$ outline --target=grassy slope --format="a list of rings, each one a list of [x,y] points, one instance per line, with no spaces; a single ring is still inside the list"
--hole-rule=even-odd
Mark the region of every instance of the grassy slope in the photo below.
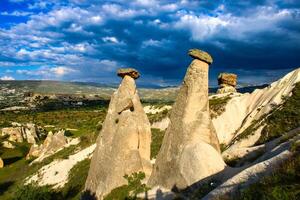
[[[270,176],[264,178],[259,182],[252,185],[246,189],[240,192],[239,196],[235,199],[246,200],[256,200],[260,199],[265,200],[295,200],[300,199],[300,153],[299,151],[295,153],[294,157],[283,164]]]
[[[247,128],[230,143],[232,144],[236,141],[246,138],[250,135],[254,133],[260,125],[264,124],[267,125],[263,128],[261,136],[256,144],[262,144],[267,142],[273,139],[281,136],[285,133],[291,130],[300,126],[300,82],[295,84],[295,86],[290,97],[285,98],[285,102],[281,105],[276,107],[267,115],[262,116],[259,120],[253,121],[251,125]]]

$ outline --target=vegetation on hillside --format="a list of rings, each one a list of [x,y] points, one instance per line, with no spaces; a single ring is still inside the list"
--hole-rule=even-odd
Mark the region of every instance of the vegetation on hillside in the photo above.
[[[126,185],[121,186],[111,191],[111,193],[105,196],[104,200],[122,200],[120,199],[134,200],[138,199],[137,196],[138,194],[146,192],[151,188],[149,188],[145,185],[147,184],[142,183],[142,181],[145,177],[145,173],[143,172],[137,172],[139,173],[134,173],[131,175],[126,175],[123,177],[127,180],[128,184]]]
[[[158,122],[167,117],[169,117],[169,115],[170,111],[168,109],[164,109],[162,112],[154,113],[156,114],[147,113],[148,118],[151,124],[155,122]]]
[[[283,164],[273,173],[271,175],[264,178],[244,190],[240,191],[240,195],[234,199],[241,200],[255,200],[259,199],[270,200],[295,200],[300,199],[300,153],[299,148],[294,156]]]
[[[211,118],[215,118],[220,115],[224,112],[225,112],[225,109],[226,105],[231,98],[230,95],[227,96],[219,98],[215,96],[209,99],[209,103],[210,111]]]
[[[151,159],[156,158],[157,155],[161,147],[163,140],[163,136],[164,138],[165,131],[161,131],[160,129],[156,129],[152,128],[151,130],[152,134],[151,149]]]
[[[261,132],[261,135],[259,139],[256,144],[257,145],[265,143],[275,138],[277,138],[283,135],[287,132],[300,126],[300,82],[295,85],[292,91],[292,95],[288,97],[283,97],[284,102],[281,105],[275,106],[271,112],[262,116],[258,120],[254,120],[249,127],[248,127],[231,142],[231,144],[235,143],[235,142],[248,137],[254,134],[259,127],[264,126]]]
[[[257,144],[261,144],[271,140],[278,137],[291,130],[300,126],[300,82],[298,82],[292,91],[292,95],[289,97],[285,98],[285,102],[277,108],[266,118],[264,122],[267,125],[263,128],[261,136],[258,141]]]

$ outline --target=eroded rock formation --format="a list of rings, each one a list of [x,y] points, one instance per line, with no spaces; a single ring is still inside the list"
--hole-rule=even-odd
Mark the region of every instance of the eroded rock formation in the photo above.
[[[217,173],[224,169],[225,165],[220,154],[219,142],[210,118],[208,95],[208,76],[209,64],[212,63],[212,59],[208,53],[193,49],[189,53],[191,57],[195,58],[190,65],[178,94],[176,101],[172,109],[170,119],[170,124],[166,132],[161,149],[159,153],[152,173],[148,183],[151,187],[158,185],[169,189],[175,186],[181,188],[188,186],[202,179]]]
[[[237,76],[236,74],[228,73],[221,73],[218,77],[218,82],[219,88],[217,92],[218,94],[229,93],[233,93],[237,92],[235,86],[236,88],[237,82]]]
[[[8,127],[4,128],[1,129],[1,135],[4,136],[8,136],[8,139],[6,140],[13,142],[20,142],[27,141],[28,143],[35,144],[38,140],[39,142],[40,134],[42,134],[39,129],[35,124],[29,123],[26,124],[12,123],[12,127]]]
[[[137,70],[126,70],[119,70],[118,75],[120,71],[127,71],[124,75],[122,82],[118,89],[112,96],[107,115],[102,128],[100,135],[97,140],[97,147],[93,155],[88,176],[85,187],[86,192],[93,194],[99,199],[101,199],[113,189],[127,183],[123,176],[127,174],[130,175],[135,172],[143,171],[149,177],[151,172],[150,155],[151,132],[150,128],[150,124],[141,104],[136,88],[135,81],[134,79],[137,78],[136,73],[129,73]]]
[[[55,153],[66,146],[68,142],[67,137],[64,136],[64,130],[61,130],[53,134],[51,131],[48,133],[47,137],[41,145],[33,144],[30,149],[29,153],[27,154],[26,159],[34,158],[35,157],[39,157],[34,161],[37,162],[41,161],[45,158]]]

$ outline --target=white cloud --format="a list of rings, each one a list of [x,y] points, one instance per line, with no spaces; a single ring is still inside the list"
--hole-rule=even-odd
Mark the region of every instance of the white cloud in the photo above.
[[[51,68],[49,71],[54,73],[56,77],[57,76],[62,76],[72,73],[76,72],[76,70],[70,68],[64,67],[54,67],[56,68]]]
[[[44,79],[54,78],[55,79],[60,78],[63,76],[70,75],[70,74],[78,72],[77,70],[67,67],[59,66],[57,67],[41,67],[36,70],[16,70],[17,74],[25,75],[30,76],[36,76],[41,77]]]
[[[192,39],[196,41],[203,41],[207,39],[214,38],[230,38],[230,39],[247,41],[247,39],[251,39],[251,34],[255,34],[260,33],[267,31],[271,31],[279,33],[283,30],[277,25],[280,21],[288,19],[293,20],[296,15],[300,13],[300,9],[283,9],[279,10],[272,7],[263,6],[255,9],[250,15],[244,16],[234,16],[229,13],[220,13],[215,16],[204,15],[204,14],[197,15],[194,13],[178,12],[177,15],[180,19],[173,25],[175,29],[184,29],[190,31]],[[224,9],[222,6],[217,8],[217,10]]]
[[[181,16],[179,21],[175,23],[175,28],[183,29],[187,29],[191,31],[192,37],[193,39],[198,40],[202,40],[208,38],[212,36],[223,28],[229,25],[230,23],[229,18],[227,19],[224,17],[225,18],[206,16],[208,15],[202,15],[198,16],[191,14],[185,14]]]
[[[2,76],[1,78],[0,76],[0,80],[16,80],[11,76]]]
[[[105,42],[115,43],[119,43],[118,39],[115,37],[104,37],[101,39]]]
[[[22,16],[26,16],[34,14],[32,12],[18,11],[14,11],[10,13],[6,11],[5,12],[1,12],[0,14],[4,16],[18,16],[16,17]]]

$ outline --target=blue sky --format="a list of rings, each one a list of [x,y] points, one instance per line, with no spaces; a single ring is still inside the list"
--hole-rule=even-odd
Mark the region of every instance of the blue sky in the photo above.
[[[189,48],[197,48],[207,51],[213,56],[214,61],[210,69],[210,85],[216,85],[217,75],[221,72],[232,72],[238,74],[240,83],[259,84],[273,81],[290,71],[300,66],[300,1],[292,0],[227,1],[223,0],[208,1],[170,0],[109,0],[49,0],[45,1],[37,0],[0,0],[0,79],[43,79],[108,83],[116,83],[120,81],[114,72],[120,67],[133,67],[139,70],[142,75],[138,84],[146,84],[166,86],[180,84],[191,59],[186,55]]]

